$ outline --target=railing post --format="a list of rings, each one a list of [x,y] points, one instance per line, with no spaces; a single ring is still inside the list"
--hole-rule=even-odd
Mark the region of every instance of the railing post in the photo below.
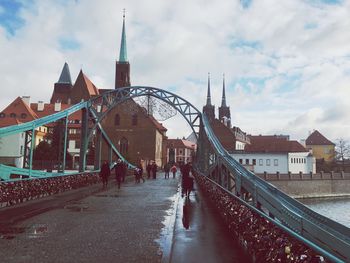
[[[87,108],[83,108],[82,111],[81,133],[81,143],[80,147],[79,172],[84,172],[86,167],[86,157],[87,143],[88,125],[88,112]]]
[[[313,173],[314,172],[310,171],[310,179],[313,179]]]
[[[341,171],[341,177],[343,180],[345,176],[344,175],[344,171]]]
[[[303,178],[303,174],[300,170],[299,172],[299,176],[302,181]]]
[[[95,149],[94,164],[94,168],[95,170],[99,170],[100,169],[101,159],[101,148],[102,138],[102,134],[99,128],[96,128],[96,140]]]
[[[332,180],[334,177],[334,171],[331,171],[330,175]],[[323,179],[323,177],[320,178]]]
[[[290,181],[292,179],[292,175],[291,171],[288,171],[288,177]]]
[[[268,172],[264,171],[264,180],[267,180],[267,173]]]
[[[279,181],[280,179],[280,172],[278,171],[276,172],[277,178]]]

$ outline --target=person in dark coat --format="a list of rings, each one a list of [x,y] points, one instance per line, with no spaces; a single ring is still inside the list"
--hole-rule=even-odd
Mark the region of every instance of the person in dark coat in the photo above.
[[[125,178],[127,173],[127,163],[126,162],[122,162],[122,182],[125,182]]]
[[[190,173],[192,169],[191,163],[186,163],[182,168],[182,196],[184,196],[184,195],[188,198],[190,194],[193,189],[194,181],[194,179],[191,175],[190,177]]]
[[[152,168],[151,168],[153,179],[156,179],[157,166],[155,162],[152,163]]]
[[[107,161],[104,161],[101,167],[100,174],[101,179],[103,184],[103,189],[106,188],[107,188],[108,180],[109,175],[110,177],[110,170],[109,165]]]
[[[147,177],[149,180],[151,176],[152,165],[151,162],[149,162],[146,167]]]
[[[120,189],[121,184],[122,180],[123,172],[124,170],[122,162],[119,158],[118,160],[115,166],[114,166],[116,178],[116,181],[118,189]]]
[[[170,165],[171,164],[167,163],[164,165],[165,179],[169,178],[170,166]]]

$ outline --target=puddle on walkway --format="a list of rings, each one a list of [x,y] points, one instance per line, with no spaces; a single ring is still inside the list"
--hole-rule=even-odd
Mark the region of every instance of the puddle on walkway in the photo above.
[[[19,235],[22,234],[26,235],[29,238],[38,238],[46,236],[46,235],[48,231],[48,226],[45,224],[35,224],[29,227],[6,226],[1,226],[0,229],[0,239],[5,239],[9,240],[13,239]]]
[[[73,212],[81,212],[85,211],[90,207],[86,204],[84,204],[80,202],[73,202],[69,204],[64,206],[64,209],[66,209]]]
[[[28,228],[27,233],[29,238],[38,238],[46,236],[48,232],[48,226],[45,224],[35,224]]]
[[[178,201],[180,197],[180,188],[179,186],[177,193],[175,194],[171,197],[167,199],[167,200],[171,201],[171,205],[169,209],[167,210],[163,220],[162,223],[164,225],[162,229],[161,230],[160,236],[159,238],[155,240],[160,246],[158,253],[162,258],[162,262],[169,262],[172,244],[173,240],[175,223],[178,204]]]

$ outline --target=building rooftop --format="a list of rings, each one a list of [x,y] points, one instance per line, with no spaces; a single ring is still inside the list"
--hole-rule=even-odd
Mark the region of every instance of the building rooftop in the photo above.
[[[312,145],[335,145],[335,144],[322,135],[319,131],[315,130],[308,136],[308,137],[305,142],[305,144],[309,146]]]

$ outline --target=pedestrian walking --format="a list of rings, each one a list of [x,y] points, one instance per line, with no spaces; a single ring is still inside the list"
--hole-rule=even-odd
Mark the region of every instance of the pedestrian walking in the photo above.
[[[147,177],[147,179],[150,179],[151,175],[152,166],[151,162],[149,162],[146,167]]]
[[[120,181],[125,182],[125,180],[127,172],[127,163],[126,162],[122,162],[122,176],[121,174],[122,178],[121,177],[122,180]]]
[[[122,178],[123,170],[124,170],[122,162],[120,159],[118,159],[115,166],[114,166],[116,178],[116,182],[118,189],[120,189]]]
[[[135,183],[140,183],[141,178],[144,184],[145,180],[143,177],[143,169],[141,163],[134,169],[135,181]]]
[[[177,177],[176,176],[177,168],[175,164],[171,167],[171,171],[173,175],[173,178]]]
[[[169,178],[170,166],[170,165],[171,164],[167,163],[164,165],[165,179]]]
[[[155,162],[154,163],[153,161],[152,166],[151,168],[152,174],[153,179],[156,179],[157,166]]]
[[[110,175],[110,170],[109,165],[107,161],[104,161],[102,165],[101,166],[100,175],[103,185],[103,189],[107,188],[108,182],[108,178]]]

